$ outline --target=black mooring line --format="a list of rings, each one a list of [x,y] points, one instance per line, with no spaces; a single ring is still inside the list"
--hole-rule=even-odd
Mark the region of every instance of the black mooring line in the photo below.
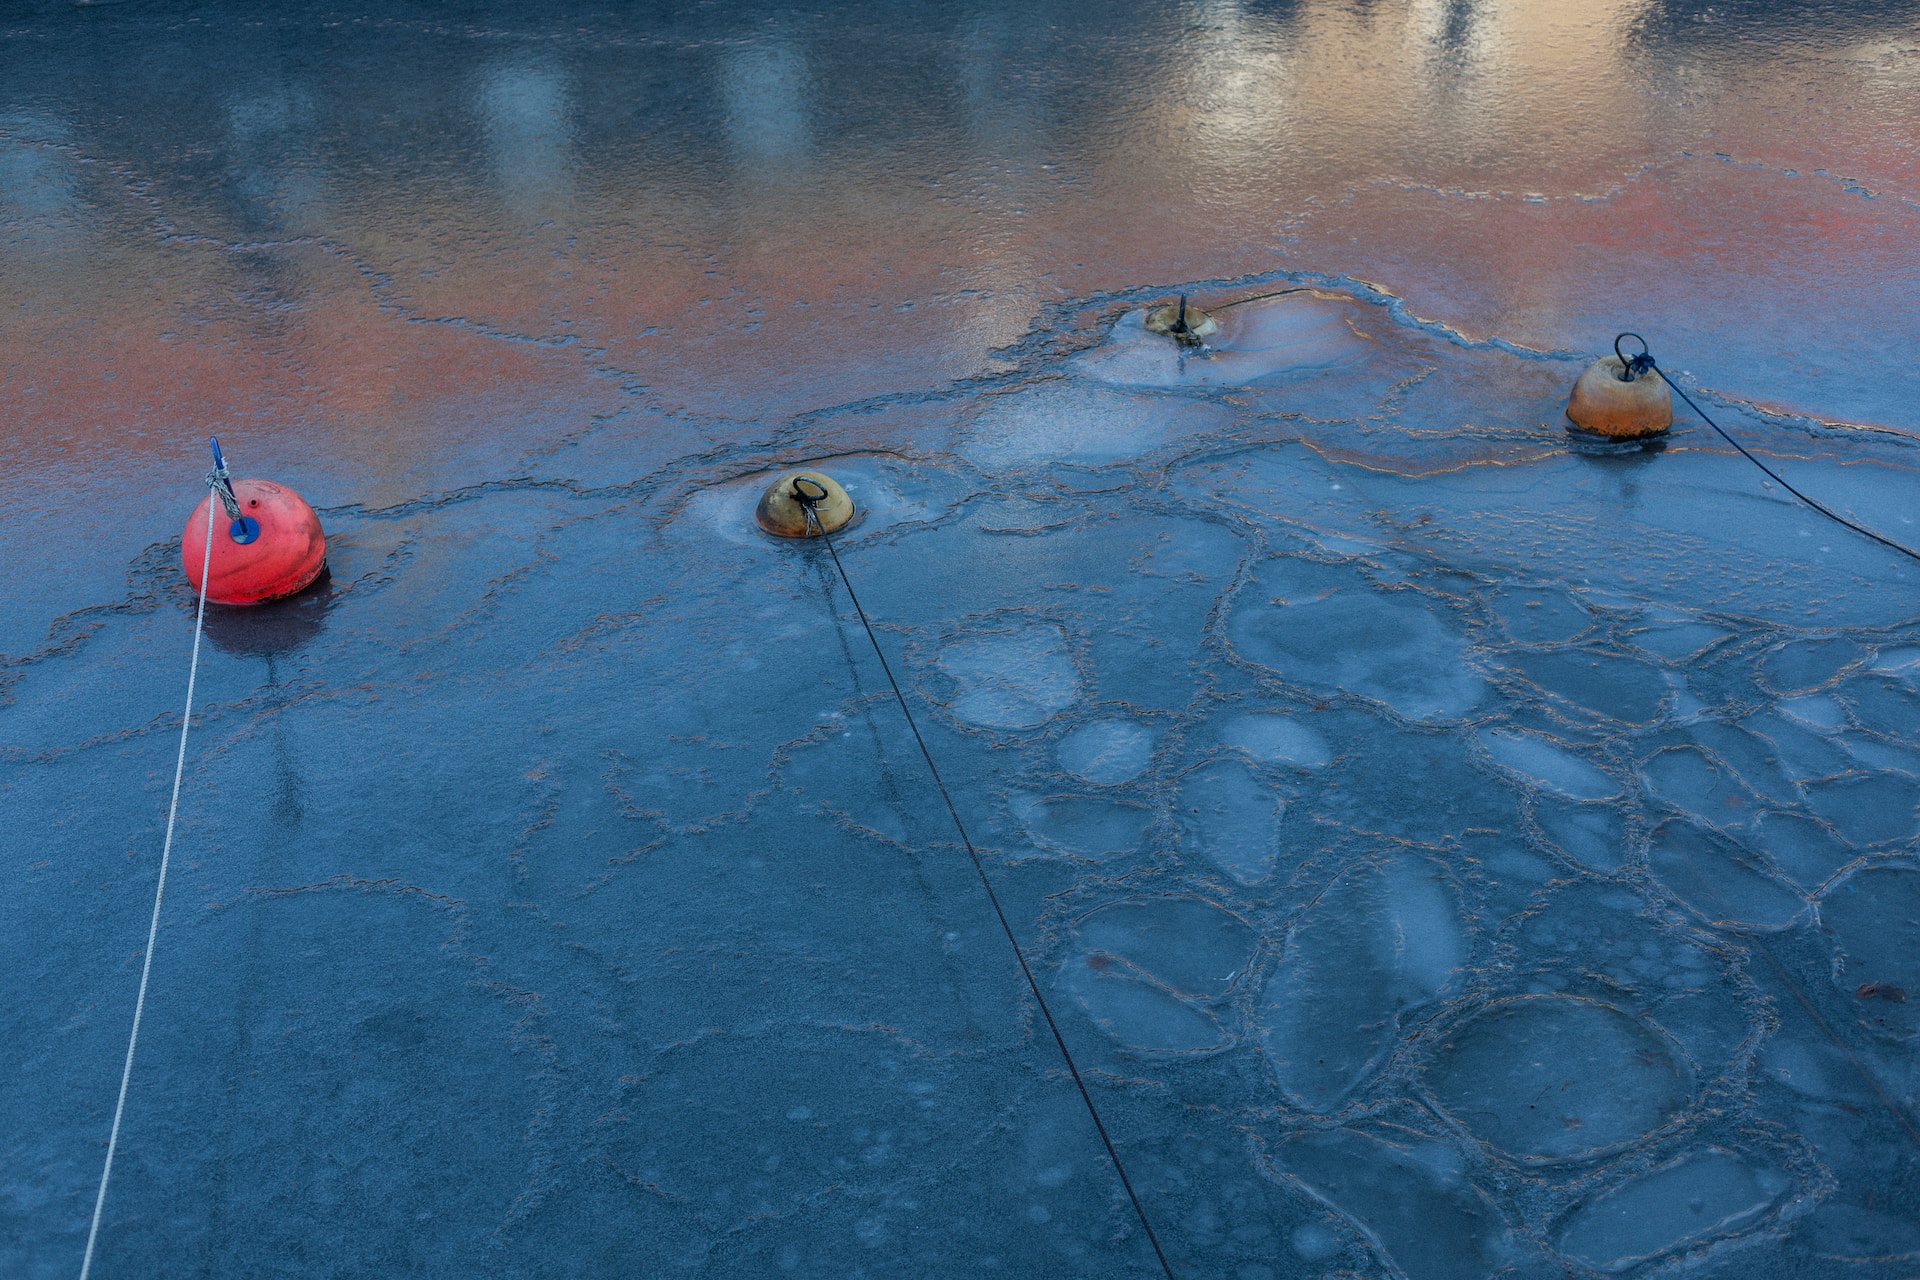
[[[1167,1280],[1177,1280],[1109,1133],[1046,1002],[1004,910],[933,759],[829,535],[817,521],[811,505],[803,500],[810,520],[825,543],[933,779],[1024,976],[1148,1240]]]
[[[1639,359],[1645,359],[1648,365],[1705,422],[1749,461],[1805,505],[1832,520],[1904,555],[1920,562],[1920,552],[1841,515],[1819,501],[1801,492],[1743,446],[1708,416],[1664,370],[1643,354]]]

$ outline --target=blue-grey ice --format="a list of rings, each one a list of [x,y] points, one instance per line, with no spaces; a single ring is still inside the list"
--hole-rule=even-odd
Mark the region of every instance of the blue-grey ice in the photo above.
[[[1280,1088],[1294,1104],[1311,1111],[1335,1111],[1368,1072],[1378,1069],[1397,1041],[1401,1017],[1460,985],[1468,948],[1466,930],[1445,875],[1438,865],[1416,855],[1386,861],[1362,863],[1341,874],[1317,896],[1303,917],[1291,928],[1255,1009],[1261,1041]]]
[[[1026,729],[1038,726],[1077,700],[1081,683],[1059,629],[1041,624],[1007,633],[988,634],[954,642],[941,651],[940,666],[956,686],[950,707],[956,716],[971,723],[992,728]]]
[[[1220,727],[1220,739],[1223,744],[1236,748],[1254,760],[1267,764],[1309,768],[1324,767],[1332,761],[1333,752],[1324,735],[1295,717],[1273,712],[1251,712],[1235,716]]]
[[[1178,783],[1179,821],[1189,846],[1238,883],[1249,885],[1265,879],[1273,870],[1280,849],[1280,824],[1286,804],[1267,781],[1235,756],[1219,756],[1191,769]]]
[[[1553,994],[1510,998],[1496,1003],[1449,1030],[1429,1072],[1428,1085],[1438,1105],[1470,1134],[1523,1161],[1548,1161],[1603,1152],[1624,1145],[1675,1122],[1692,1099],[1695,1083],[1690,1064],[1667,1035],[1630,1013],[1604,1001]]]
[[[1151,729],[1137,721],[1109,718],[1089,722],[1062,739],[1058,749],[1061,764],[1071,774],[1098,786],[1111,786],[1129,781],[1140,775],[1152,763],[1153,735]]]
[[[216,431],[242,470],[299,488],[325,523],[330,578],[282,604],[208,611],[154,975],[92,1275],[946,1279],[1160,1275],[1143,1216],[1179,1280],[1908,1280],[1920,1248],[1920,565],[1797,500],[1700,417],[1831,511],[1909,544],[1920,538],[1913,4],[1259,2],[700,6],[32,1],[0,20],[0,804],[10,841],[0,938],[0,1277],[78,1274],[139,980],[196,616],[178,541]],[[1598,453],[1565,433],[1568,386],[1630,328],[1693,401],[1655,448]],[[805,465],[838,478],[857,512],[828,545],[764,535],[753,512],[773,478]],[[1213,325],[1183,344],[1147,318],[1184,295]]]
[[[1557,1244],[1566,1255],[1606,1271],[1620,1271],[1669,1251],[1742,1230],[1767,1211],[1791,1181],[1777,1170],[1755,1165],[1730,1152],[1710,1149],[1681,1159],[1592,1196],[1582,1203],[1562,1227]]]

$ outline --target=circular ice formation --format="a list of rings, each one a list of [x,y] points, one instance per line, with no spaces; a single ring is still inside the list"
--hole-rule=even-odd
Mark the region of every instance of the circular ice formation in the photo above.
[[[1666,1036],[1610,1005],[1576,996],[1545,995],[1510,998],[1496,1002],[1453,1031],[1430,1071],[1429,1084],[1438,1103],[1467,1130],[1493,1146],[1526,1160],[1547,1161],[1598,1154],[1663,1127],[1686,1102],[1693,1089],[1692,1071]]]
[[[1052,625],[1035,625],[1012,632],[980,636],[951,643],[941,650],[939,663],[957,686],[951,709],[961,720],[991,728],[1029,728],[1039,726],[1078,698],[1080,681],[1060,630]]]
[[[1069,734],[1060,743],[1058,753],[1061,764],[1072,774],[1096,785],[1111,786],[1131,780],[1145,770],[1151,760],[1153,734],[1146,726],[1127,719],[1105,719],[1090,722]]]

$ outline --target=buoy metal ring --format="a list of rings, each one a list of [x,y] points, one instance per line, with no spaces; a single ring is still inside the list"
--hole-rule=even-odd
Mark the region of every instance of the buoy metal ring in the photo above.
[[[755,511],[755,520],[766,533],[782,538],[804,538],[833,533],[846,526],[856,514],[854,504],[844,488],[824,473],[812,470],[799,470],[784,473],[775,478],[762,495]]]

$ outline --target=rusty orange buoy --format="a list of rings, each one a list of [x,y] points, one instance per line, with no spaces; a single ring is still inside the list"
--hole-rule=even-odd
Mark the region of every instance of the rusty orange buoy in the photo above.
[[[208,476],[210,491],[188,518],[182,535],[182,562],[189,582],[200,591],[202,563],[208,564],[207,599],[225,605],[251,605],[290,596],[312,584],[325,566],[325,538],[316,512],[293,490],[268,480],[230,479],[216,438],[212,442],[215,466]],[[209,504],[217,499],[225,508],[227,520],[215,519],[210,557],[206,543]]]
[[[781,474],[764,492],[755,510],[756,522],[768,533],[779,537],[801,538],[833,533],[851,521],[855,513],[854,503],[841,485],[819,471],[798,470]]]
[[[1220,326],[1211,315],[1204,311],[1187,306],[1185,295],[1181,295],[1177,304],[1158,306],[1147,311],[1143,323],[1149,332],[1171,336],[1182,346],[1201,346],[1205,338],[1217,332]]]
[[[1623,334],[1616,341],[1616,355],[1596,360],[1580,375],[1570,393],[1565,416],[1576,428],[1621,442],[1643,440],[1665,434],[1673,422],[1671,393],[1643,349],[1640,356],[1629,358],[1620,349],[1620,339],[1639,335]]]

